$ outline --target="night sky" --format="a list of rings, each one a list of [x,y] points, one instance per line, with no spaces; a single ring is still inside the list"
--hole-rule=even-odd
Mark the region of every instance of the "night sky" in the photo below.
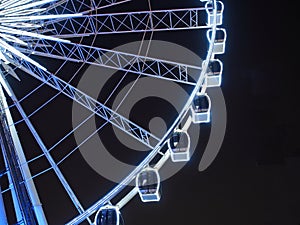
[[[121,210],[126,225],[180,224],[211,225],[300,225],[300,145],[298,141],[300,122],[298,118],[300,111],[296,91],[298,87],[297,78],[296,56],[297,40],[296,31],[297,27],[295,9],[291,1],[252,1],[248,0],[232,1],[224,0],[225,7],[223,25],[227,32],[226,53],[219,57],[224,65],[222,87],[227,109],[227,126],[224,141],[217,157],[209,168],[199,173],[198,167],[210,132],[210,125],[203,125],[201,139],[191,160],[178,173],[162,183],[162,197],[160,202],[143,204],[137,196]],[[80,199],[85,205],[92,204],[96,196],[87,195],[87,191],[99,191],[98,196],[103,195],[113,184],[109,182],[96,184],[88,181],[87,177],[102,180],[93,170],[87,175],[83,173],[89,169],[79,154],[73,154],[71,162],[67,161],[61,167],[75,190],[84,199]],[[49,225],[60,225],[72,219],[76,213],[67,202],[63,207],[61,203],[68,198],[58,198],[63,191],[57,181],[48,183],[54,176],[52,171],[47,176],[36,179],[37,185],[45,188],[41,191],[42,199],[49,203]],[[42,136],[53,130],[52,136],[45,140],[47,146],[51,146],[60,135],[54,129],[59,129],[68,132],[69,121],[65,120],[71,113],[70,109],[56,110],[57,105],[51,103],[49,107],[53,111],[33,117],[38,128],[38,121],[48,122],[44,118],[54,118],[62,125],[58,128],[48,123],[47,127],[39,126],[38,130]],[[43,158],[30,166],[37,172],[48,165]],[[31,149],[37,149],[29,136],[22,143],[29,145]],[[63,102],[66,98],[56,98],[59,105],[71,106],[71,101]],[[66,140],[61,146],[71,149],[73,144],[72,140]],[[55,94],[49,88],[46,95],[40,98],[40,102]],[[84,177],[80,180],[85,185],[76,185],[78,175]],[[60,154],[53,153],[53,157],[58,161],[62,158]],[[27,153],[29,158],[38,155],[38,152]],[[161,8],[167,7],[167,1],[161,1]],[[177,5],[186,6],[184,1],[178,1]],[[160,9],[158,1],[154,1],[154,5]],[[63,208],[70,213],[66,218]],[[17,125],[25,131],[23,123]],[[192,48],[187,40],[187,47]],[[30,112],[31,104],[26,110]],[[31,101],[29,98],[24,104]],[[58,199],[53,201],[54,196]]]

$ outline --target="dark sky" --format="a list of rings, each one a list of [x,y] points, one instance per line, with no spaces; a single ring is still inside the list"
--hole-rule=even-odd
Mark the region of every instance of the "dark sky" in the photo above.
[[[179,173],[162,183],[162,200],[158,203],[142,204],[137,195],[122,211],[126,225],[180,224],[211,225],[300,225],[300,185],[299,181],[300,167],[300,145],[297,140],[299,132],[298,127],[300,123],[298,117],[300,110],[296,93],[297,87],[297,65],[294,61],[297,44],[296,27],[296,17],[292,12],[295,7],[288,1],[266,1],[260,2],[247,0],[233,1],[224,0],[225,8],[223,26],[227,31],[226,53],[220,57],[224,64],[224,74],[222,84],[222,90],[225,98],[227,110],[227,126],[226,133],[222,147],[216,159],[208,169],[202,172],[198,172],[198,165],[203,153],[210,128],[206,124],[203,128],[203,142],[199,143],[197,150],[192,159]],[[53,201],[53,196],[60,196],[62,190],[58,183],[52,182],[45,190],[41,190],[45,201],[49,201],[51,206],[44,206],[50,209],[50,225],[61,225],[60,218],[66,218],[61,208],[69,209],[69,205],[62,206],[63,197]],[[96,191],[100,186],[103,193],[111,184],[95,184],[86,182],[84,186],[76,185],[76,178],[68,178],[73,184],[75,190],[87,199],[81,199],[85,204],[92,203],[95,198],[83,193],[85,188]],[[81,175],[88,166],[76,164],[83,161],[78,154],[74,154],[72,159],[77,163],[66,162],[62,168],[67,175],[73,174]],[[56,118],[61,124],[60,130],[68,131],[63,125],[65,119],[58,119],[68,117],[70,110],[55,110],[56,105],[50,105],[51,112],[42,116],[46,118]],[[48,128],[38,128],[41,135],[45,135],[52,129],[58,129],[48,124]],[[57,138],[54,131],[51,136],[46,142],[50,147]],[[44,186],[49,180],[46,176],[37,180],[38,185]],[[37,165],[33,164],[33,168],[47,165],[43,158]],[[66,141],[62,146],[70,149],[72,142]],[[90,172],[89,177],[97,177],[96,173]],[[160,5],[167,8],[167,0]],[[36,115],[37,122],[43,120]],[[54,177],[53,173],[49,173],[49,178]],[[23,143],[31,143],[27,138]],[[35,153],[27,153],[31,158]],[[75,211],[70,209],[71,214],[75,215]],[[72,102],[59,103],[68,105]],[[58,159],[62,156],[53,154]],[[38,147],[31,145],[32,150]],[[53,94],[47,89],[49,95]]]

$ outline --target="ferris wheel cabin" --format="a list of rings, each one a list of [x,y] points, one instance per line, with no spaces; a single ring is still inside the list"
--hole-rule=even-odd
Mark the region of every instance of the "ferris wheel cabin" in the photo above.
[[[137,175],[136,180],[136,187],[138,188],[138,192],[142,201],[145,202],[155,202],[160,200],[160,177],[157,169],[151,168],[149,167],[144,169]]]
[[[187,132],[185,131],[179,131],[181,130],[174,132],[168,141],[168,147],[170,151],[171,160],[174,162],[190,161],[190,138]]]
[[[225,45],[227,37],[226,30],[222,28],[216,28],[216,35],[214,43],[213,54],[224,54],[225,52]],[[211,29],[207,31],[207,39],[211,42],[212,33],[212,29]]]
[[[206,81],[207,87],[217,87],[221,86],[223,69],[223,65],[221,61],[217,59],[211,59],[208,64],[208,68],[206,74]]]
[[[213,3],[211,1],[207,1],[206,5],[205,6],[208,18],[207,19],[207,25],[209,25],[209,26],[214,24],[214,18]],[[217,25],[221,25],[223,21],[223,17],[224,5],[222,2],[218,1],[216,3],[217,10],[216,15],[216,23]]]
[[[105,205],[100,208],[96,214],[95,219],[94,225],[123,225],[120,212],[118,207],[110,205]]]
[[[194,99],[192,106],[192,119],[193,123],[197,124],[198,123],[206,123],[210,122],[211,101],[207,94],[197,94]]]

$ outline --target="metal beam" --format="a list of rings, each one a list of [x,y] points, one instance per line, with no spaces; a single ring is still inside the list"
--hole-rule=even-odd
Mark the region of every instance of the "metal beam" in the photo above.
[[[45,9],[44,13],[49,14],[67,14],[72,13],[70,14],[83,13],[88,13],[92,11],[99,10],[105,8],[110,7],[127,2],[129,2],[132,0],[59,0],[61,1],[56,1],[51,4]]]
[[[10,113],[9,108],[7,104],[4,100],[5,96],[1,89],[0,93],[3,103],[4,109],[1,110],[5,111],[5,112],[7,120],[11,135],[12,140],[15,146],[16,153],[20,164],[20,169],[24,178],[24,182],[26,186],[28,193],[29,196],[32,203],[32,207],[35,213],[37,220],[38,224],[48,225],[41,203],[36,189],[33,181],[31,178],[31,173],[26,159],[15,127],[13,121],[12,117]]]
[[[24,224],[27,225],[37,225],[37,219],[33,209],[31,200],[29,194],[25,185],[24,178],[22,172],[20,168],[20,162],[19,162],[14,142],[13,142],[11,133],[9,127],[8,121],[7,120],[5,110],[0,110],[0,143],[3,154],[8,166],[8,169],[11,176],[12,185],[14,188],[15,192],[20,208]],[[5,109],[4,108],[3,103],[3,99],[0,97],[0,109]]]
[[[1,186],[0,184],[0,225],[8,225],[8,221],[7,219],[5,207],[2,195],[2,191]]]
[[[18,101],[14,93],[9,84],[7,84],[7,86],[10,90],[11,96],[10,96],[14,102],[24,121],[28,127],[37,142],[44,154],[58,178],[61,183],[72,201],[74,205],[80,214],[81,213],[85,211],[75,194],[72,190],[70,186],[52,157],[49,152],[42,140],[35,129],[33,125],[27,116],[21,105]],[[87,219],[91,225],[92,223],[87,217]]]
[[[194,81],[190,79],[189,74],[200,74],[202,69],[200,66],[196,66],[160,59],[128,53],[96,47],[72,43],[68,43],[41,39],[37,41],[36,45],[31,48],[24,48],[18,47],[17,50],[24,53],[36,55],[44,57],[59,59],[66,61],[91,64],[92,65],[105,67],[115,69],[126,72],[130,72],[139,75],[143,75],[152,77],[190,85],[195,85]]]
[[[129,135],[151,149],[161,140],[154,135],[143,128],[124,117],[119,114],[93,98],[74,87],[68,83],[59,78],[52,74],[48,71],[45,71],[29,62],[22,60],[17,57],[13,56],[14,58],[13,62],[16,66],[32,76],[65,95],[80,104],[86,108]]]
[[[72,18],[67,18],[45,21],[44,26],[49,32],[46,34],[62,37],[71,37],[86,36],[100,34],[116,34],[130,32],[165,31],[193,29],[202,29],[210,27],[205,22],[200,20],[207,14],[205,6],[200,8],[175,9],[134,12],[102,14],[98,14],[84,15],[80,17]]]

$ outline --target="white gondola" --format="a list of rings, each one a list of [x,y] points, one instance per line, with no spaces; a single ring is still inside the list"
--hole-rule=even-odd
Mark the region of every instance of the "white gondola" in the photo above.
[[[160,177],[157,169],[151,168],[149,167],[144,169],[137,175],[136,180],[136,187],[138,188],[138,192],[142,201],[145,202],[155,202],[160,200]]]
[[[208,1],[205,6],[207,14],[207,25],[211,26],[212,25],[214,24],[214,17],[213,2],[209,1]],[[218,1],[216,3],[217,10],[216,15],[216,23],[217,25],[221,25],[223,21],[223,17],[224,5],[222,2]]]
[[[168,147],[170,152],[171,160],[174,162],[178,162],[189,161],[190,159],[190,137],[186,131],[184,131],[178,130],[174,132],[168,141]]]
[[[211,101],[207,94],[197,94],[194,99],[192,106],[192,121],[197,124],[200,123],[206,123],[210,122]]]
[[[227,37],[226,30],[222,28],[216,28],[216,35],[214,43],[213,54],[221,54],[225,53],[225,45]],[[209,29],[207,32],[207,39],[208,39],[210,43],[211,41],[212,29]]]
[[[213,59],[209,61],[208,66],[208,67],[205,80],[206,78],[205,84],[206,82],[207,87],[217,87],[221,86],[223,69],[223,65],[221,61],[217,59]],[[203,61],[203,65],[205,62],[206,61]]]
[[[100,208],[96,214],[95,218],[94,225],[123,225],[120,212],[118,207],[110,205],[105,205]]]

